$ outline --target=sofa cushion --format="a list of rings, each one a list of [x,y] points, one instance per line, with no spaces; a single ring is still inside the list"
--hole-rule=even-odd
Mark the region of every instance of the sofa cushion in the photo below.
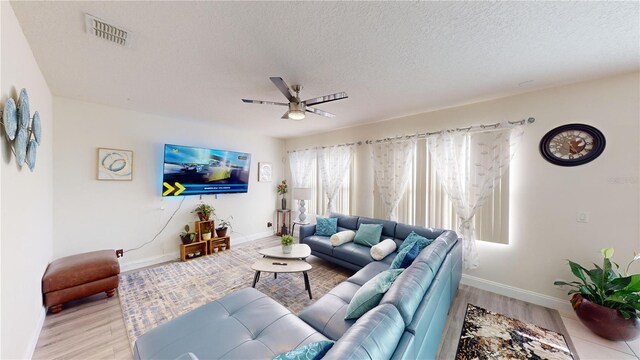
[[[396,222],[392,221],[377,219],[362,217],[358,218],[358,229],[361,224],[382,224],[383,227],[380,240],[383,240],[387,238],[391,238],[395,237]]]
[[[370,247],[365,246],[351,242],[333,248],[333,256],[337,258],[357,265],[363,267],[372,262],[375,261],[370,254]]]
[[[333,218],[329,218],[317,217],[316,220],[316,230],[315,235],[320,236],[331,236],[337,232],[337,219]]]
[[[348,305],[346,312],[345,319],[355,319],[360,317],[364,314],[378,305],[384,294],[388,290],[395,280],[401,273],[405,269],[390,269],[382,272],[375,276],[364,284],[355,294]]]
[[[404,240],[400,246],[399,248],[399,252],[408,246],[412,246],[413,243],[418,242],[420,245],[420,251],[424,250],[423,249],[434,241],[433,239],[429,239],[423,236],[416,234],[413,230]]]
[[[307,344],[292,350],[286,352],[281,354],[274,358],[274,360],[318,360],[322,358],[329,350],[333,346],[334,342],[332,341],[323,341],[325,340]]]
[[[372,262],[365,266],[345,281],[351,282],[360,286],[364,285],[368,281],[380,273],[384,271],[389,269],[389,265],[382,262],[376,262]]]
[[[410,267],[405,270],[397,279],[381,300],[381,304],[392,304],[398,309],[404,321],[407,326],[411,321],[415,312],[428,289],[431,285],[432,281],[440,267],[446,256],[446,243],[441,240],[437,240],[429,246],[423,250]]]
[[[314,251],[320,252],[329,255],[333,255],[333,247],[330,242],[330,237],[313,235],[302,239],[302,242],[308,245]],[[343,246],[345,245],[340,245]]]
[[[414,241],[412,246],[406,246],[403,250],[399,251],[397,256],[392,262],[390,266],[391,269],[397,269],[401,268],[405,269],[409,267],[420,253],[420,244],[416,241]]]
[[[336,287],[299,313],[298,317],[328,338],[332,340],[338,340],[351,326],[356,320],[344,320],[347,307],[352,298],[361,286],[348,281],[344,281],[336,286]]]
[[[395,238],[403,240],[409,236],[412,231],[419,235],[429,239],[434,239],[440,236],[445,230],[438,228],[425,228],[425,227],[402,224],[398,223],[396,227]]]
[[[353,240],[357,244],[358,244],[370,247],[375,245],[379,243],[381,239],[382,227],[384,226],[381,224],[361,224],[358,229]]]
[[[338,223],[337,224],[339,228],[342,228],[352,230],[357,230],[358,226],[358,221],[359,217],[355,216],[345,215],[337,213],[330,213],[329,217],[338,219]]]
[[[386,304],[380,305],[363,315],[334,345],[325,356],[323,360],[364,360],[369,359],[374,360],[391,358],[403,333],[405,326],[401,317],[397,309],[393,305]]]
[[[271,359],[276,355],[309,343],[328,339],[275,301],[253,288],[245,288],[184,314],[149,331],[137,339],[134,349],[135,359],[174,359],[189,351],[200,359],[219,358],[234,358]]]

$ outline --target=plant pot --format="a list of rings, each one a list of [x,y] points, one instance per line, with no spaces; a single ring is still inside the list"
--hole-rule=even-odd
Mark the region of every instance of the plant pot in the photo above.
[[[225,237],[227,232],[227,227],[223,227],[225,228],[220,228],[216,229],[217,238],[218,237]]]
[[[197,214],[199,218],[200,221],[208,221],[209,219],[209,215],[202,212],[197,212]]]
[[[195,237],[192,237],[189,235],[185,236],[180,236],[182,243],[185,245],[191,244],[194,240]]]
[[[282,245],[282,250],[284,254],[289,254],[293,251],[292,250],[293,245]]]
[[[210,240],[211,238],[211,232],[207,233],[203,233],[202,235],[202,239],[205,240]]]
[[[574,294],[571,300],[572,305],[577,316],[583,324],[596,334],[604,338],[614,341],[630,341],[640,337],[640,319],[636,318],[625,319],[618,310],[605,307],[594,303],[586,299],[579,294]]]
[[[221,246],[220,244],[220,250],[222,251],[226,250],[226,245],[222,244]]]
[[[281,200],[281,204],[282,210],[286,210],[287,202],[285,197],[284,196]]]

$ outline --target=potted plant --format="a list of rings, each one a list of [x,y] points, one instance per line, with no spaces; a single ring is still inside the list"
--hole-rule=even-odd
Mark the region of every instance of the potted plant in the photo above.
[[[277,187],[277,193],[282,196],[281,202],[282,210],[286,210],[286,200],[285,195],[286,195],[288,191],[288,187],[286,181],[287,180],[282,180],[280,184]]]
[[[290,254],[292,251],[292,249],[294,241],[294,237],[291,235],[282,235],[281,240],[282,250],[284,254]]]
[[[180,237],[183,244],[187,245],[192,243],[195,239],[195,233],[191,232],[190,233],[190,228],[188,224],[184,226],[184,231],[181,232]]]
[[[233,230],[230,219],[233,219],[233,216],[230,216],[227,218],[219,221],[218,226],[216,230],[217,237],[225,237],[227,233],[227,229],[230,228]]]
[[[202,238],[204,240],[210,240],[212,232],[210,228],[205,228],[207,229],[203,229]]]
[[[581,281],[573,281],[569,283],[562,281],[555,281],[554,285],[566,285],[573,289],[567,294],[572,295],[571,301],[573,308],[581,322],[597,335],[613,341],[630,341],[640,336],[640,274],[627,274],[631,264],[640,259],[640,254],[634,254],[634,258],[630,261],[623,273],[619,273],[620,266],[610,260],[614,253],[614,248],[605,248],[600,251],[604,259],[602,267],[594,264],[595,268],[589,270],[576,263],[569,261],[571,272]]]
[[[198,217],[199,217],[200,221],[208,221],[212,213],[215,217],[215,210],[212,206],[207,204],[202,203],[196,207],[192,212],[193,214],[193,212],[197,213]]]

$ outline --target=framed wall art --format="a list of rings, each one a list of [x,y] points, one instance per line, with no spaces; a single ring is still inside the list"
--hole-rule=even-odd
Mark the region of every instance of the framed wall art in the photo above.
[[[133,151],[127,150],[104,148],[98,148],[97,179],[102,180],[128,181],[132,180],[133,166]]]
[[[272,180],[272,163],[268,162],[259,162],[258,177],[258,181],[261,182],[271,182]]]

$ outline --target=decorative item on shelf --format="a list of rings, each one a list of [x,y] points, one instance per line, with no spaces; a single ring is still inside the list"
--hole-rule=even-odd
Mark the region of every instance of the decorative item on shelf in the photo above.
[[[277,187],[277,193],[282,196],[281,204],[282,208],[282,210],[286,210],[286,199],[285,195],[286,195],[288,191],[288,187],[286,181],[287,180],[282,180],[280,184]]]
[[[211,229],[204,229],[202,235],[202,239],[205,240],[210,240],[212,235],[212,233]]]
[[[20,167],[26,162],[30,170],[33,172],[35,168],[37,151],[37,146],[41,144],[42,139],[41,120],[37,110],[31,118],[29,104],[29,98],[26,89],[22,88],[20,92],[17,104],[12,98],[8,98],[5,104],[2,114],[2,123],[4,127],[6,136],[16,157],[17,162]]]
[[[573,281],[569,283],[562,281],[555,281],[553,285],[568,286],[573,289],[567,294],[572,295],[571,301],[573,308],[581,322],[597,335],[613,341],[629,341],[640,337],[640,274],[627,274],[631,264],[640,259],[640,254],[634,253],[634,257],[627,266],[624,273],[620,273],[618,264],[614,263],[610,260],[614,253],[614,248],[605,248],[600,251],[604,259],[602,268],[596,265],[594,269],[589,270],[576,263],[569,261],[571,272],[581,281]]]
[[[261,182],[271,182],[272,180],[272,163],[268,162],[259,162],[258,175],[258,181]]]
[[[104,148],[98,148],[97,179],[100,180],[105,180],[128,181],[132,180],[132,169],[133,151],[127,150]]]
[[[312,193],[312,188],[294,188],[294,199],[299,200],[299,214],[298,218],[301,223],[306,223],[306,215],[305,200],[311,199]]]
[[[219,247],[220,247],[220,251],[222,251],[226,250],[227,247],[225,243],[221,243]]]
[[[226,237],[228,228],[232,228],[231,229],[233,233],[233,228],[231,222],[234,216],[230,216],[225,219],[221,220],[219,220],[218,226],[216,229],[216,236],[219,237]]]
[[[200,220],[201,221],[207,221],[209,220],[211,215],[215,216],[215,210],[212,206],[207,204],[202,203],[196,207],[192,212],[192,213],[196,212],[198,216]]]
[[[292,249],[294,241],[294,237],[291,235],[282,235],[281,240],[282,250],[284,254],[290,254],[292,251]]]
[[[597,158],[604,150],[606,145],[606,141],[602,132],[592,126],[584,124],[569,124],[557,127],[551,130],[541,139],[539,147],[542,155],[548,162],[561,166],[575,166],[585,164]]]
[[[181,238],[183,244],[187,245],[192,243],[195,239],[196,235],[192,232],[190,232],[190,228],[188,224],[184,226],[184,231],[180,234],[180,238]]]

